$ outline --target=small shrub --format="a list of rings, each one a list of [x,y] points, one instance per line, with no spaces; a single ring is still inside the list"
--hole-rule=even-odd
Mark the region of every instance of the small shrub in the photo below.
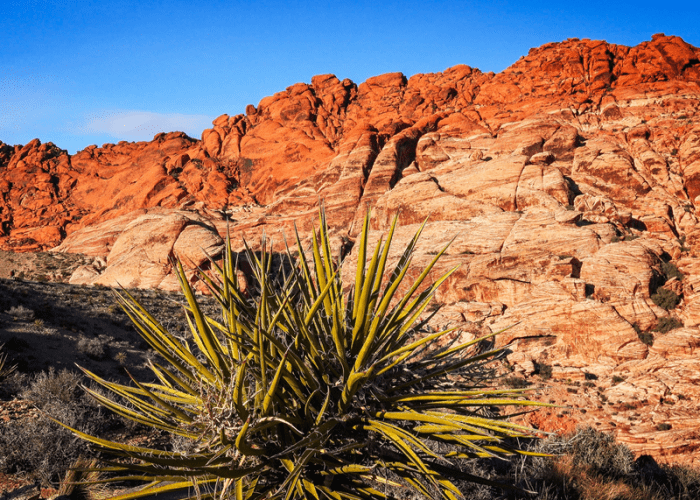
[[[660,267],[663,274],[669,279],[674,277],[681,281],[684,276],[679,270],[676,265],[671,262],[663,262]]]
[[[675,308],[679,304],[680,300],[680,296],[674,292],[670,290],[663,288],[658,288],[656,293],[651,296],[652,301],[657,305],[662,308],[666,310],[670,310]]]
[[[513,388],[521,388],[528,387],[529,385],[528,381],[522,377],[510,376],[503,379],[503,383],[507,386]]]
[[[634,469],[634,456],[626,445],[616,443],[612,435],[600,432],[590,427],[579,430],[571,441],[570,449],[566,451],[572,455],[574,465],[584,465],[593,467],[599,473],[605,476],[615,478],[622,477],[631,473]]]
[[[652,333],[648,332],[638,332],[638,337],[641,342],[648,346],[652,346],[654,342],[654,337]]]
[[[672,316],[668,316],[659,318],[656,325],[653,330],[660,333],[667,333],[672,330],[682,327],[683,325],[678,319]]]
[[[121,351],[116,354],[114,358],[120,365],[124,365],[125,364],[127,359],[127,355],[125,351]]]
[[[667,423],[658,423],[656,427],[658,431],[667,431],[671,429],[672,427],[672,425]]]
[[[33,310],[27,308],[22,305],[17,306],[13,306],[5,313],[16,319],[25,320],[29,321],[34,319],[35,314]]]
[[[612,377],[612,384],[615,385],[623,382],[626,380],[625,377],[624,377],[616,375]]]
[[[81,337],[77,344],[77,350],[91,358],[97,360],[102,360],[106,358],[105,342],[98,338],[93,338]]]
[[[551,379],[553,371],[552,366],[544,363],[535,362],[535,372],[541,379],[546,380]]]

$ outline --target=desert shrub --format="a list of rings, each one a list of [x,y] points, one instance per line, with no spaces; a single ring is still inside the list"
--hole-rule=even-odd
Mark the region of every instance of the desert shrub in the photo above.
[[[84,336],[79,339],[76,347],[78,351],[95,360],[101,360],[105,359],[107,355],[106,350],[105,341],[99,338],[89,338]]]
[[[503,384],[509,387],[516,388],[523,388],[528,386],[529,384],[525,378],[516,376],[510,376],[503,379]]]
[[[682,327],[683,325],[678,319],[672,316],[668,316],[666,317],[662,317],[657,320],[657,323],[653,330],[660,333],[667,333],[672,330],[678,328]]]
[[[42,413],[34,418],[27,417],[0,425],[0,471],[6,473],[23,473],[40,480],[45,484],[56,483],[78,456],[91,454],[85,442],[46,416],[49,413],[68,425],[89,432],[98,432],[102,426],[104,417],[101,411],[79,387],[81,377],[74,373],[65,370],[58,372],[51,370],[39,374],[32,379],[20,396],[33,402]]]
[[[553,372],[552,366],[544,363],[535,362],[535,372],[538,376],[544,380],[551,379]]]
[[[670,290],[663,288],[658,288],[656,293],[651,296],[652,301],[657,305],[662,308],[666,310],[670,310],[675,308],[680,301],[680,296],[674,292]]]
[[[654,342],[654,337],[652,333],[648,332],[638,331],[640,332],[637,332],[638,337],[641,342],[649,346],[652,346]]]
[[[661,265],[661,271],[668,279],[676,277],[679,281],[683,279],[684,275],[680,272],[676,265],[671,262],[663,262]]]
[[[529,496],[515,492],[495,493],[489,499],[532,499],[555,500],[611,498],[622,500],[659,500],[664,499],[695,500],[700,497],[700,470],[688,467],[660,466],[650,457],[644,455],[635,461],[627,446],[615,443],[613,437],[588,427],[577,431],[574,435],[554,436],[532,443],[531,451],[551,454],[551,457],[537,457],[526,460],[520,456],[498,474],[494,474],[494,469],[487,469],[495,480],[508,480],[523,488],[537,493]]]
[[[126,352],[122,351],[120,351],[114,356],[114,360],[118,362],[120,365],[124,365],[126,362],[128,357]]]
[[[294,265],[275,275],[264,237],[259,252],[245,252],[254,273],[246,295],[239,290],[234,256],[228,243],[222,266],[212,264],[219,279],[201,275],[222,307],[219,319],[204,315],[180,264],[177,270],[187,305],[190,335],[187,343],[167,331],[128,292],[119,299],[145,339],[166,361],[151,365],[158,382],[126,386],[91,377],[103,387],[128,399],[131,407],[90,391],[102,404],[120,414],[177,436],[171,450],[138,448],[77,433],[106,451],[131,457],[129,463],[108,460],[107,465],[124,477],[153,481],[140,495],[177,490],[179,497],[209,495],[225,498],[382,498],[384,490],[407,498],[407,490],[429,498],[456,499],[461,481],[489,483],[469,473],[474,458],[507,457],[524,453],[517,440],[532,438],[532,430],[510,423],[499,408],[533,403],[522,400],[522,390],[494,388],[492,371],[487,364],[505,351],[489,347],[490,335],[459,346],[444,340],[449,331],[427,331],[427,319],[421,319],[436,290],[454,269],[427,286],[423,285],[445,247],[412,282],[404,282],[422,227],[401,253],[392,271],[386,267],[396,223],[371,255],[368,251],[369,215],[359,238],[358,265],[352,290],[346,293],[331,247],[323,212],[309,255],[303,251],[297,234],[298,260],[288,251],[287,257]]]
[[[21,305],[17,305],[19,306],[14,306],[5,312],[14,318],[22,320],[33,320],[35,315],[34,311]]]
[[[578,430],[574,437],[569,440],[564,451],[572,456],[574,466],[581,465],[592,467],[598,473],[606,477],[615,478],[623,477],[630,474],[634,469],[634,455],[626,445],[616,443],[613,435],[600,432],[590,427]]]

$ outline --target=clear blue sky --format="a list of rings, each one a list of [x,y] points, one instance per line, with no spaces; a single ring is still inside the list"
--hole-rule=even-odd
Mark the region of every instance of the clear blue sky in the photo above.
[[[561,1],[557,2],[513,1],[369,1],[365,2],[237,1],[79,1],[0,0],[0,141],[22,145],[36,137],[53,142],[72,153],[91,144],[151,139],[159,131],[183,130],[197,139],[217,115],[242,113],[247,105],[298,82],[310,82],[312,75],[330,73],[359,82],[382,73],[400,71],[407,75],[440,71],[461,62],[485,71],[501,71],[535,46],[572,37],[602,39],[618,44],[636,45],[658,32],[680,36],[695,46],[700,46],[700,1],[675,2]]]

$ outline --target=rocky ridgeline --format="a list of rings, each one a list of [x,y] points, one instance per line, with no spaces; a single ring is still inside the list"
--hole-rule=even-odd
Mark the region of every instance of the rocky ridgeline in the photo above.
[[[516,377],[553,376],[553,389],[542,398],[576,407],[532,414],[528,420],[544,429],[564,429],[582,421],[614,433],[637,453],[649,453],[661,460],[699,464],[700,430],[700,228],[697,209],[700,205],[700,50],[675,37],[657,36],[633,48],[596,41],[573,39],[536,48],[500,74],[487,73],[462,65],[434,74],[376,76],[359,85],[330,75],[315,76],[310,84],[298,83],[235,116],[221,115],[198,141],[178,132],[157,135],[151,142],[93,145],[71,156],[55,146],[35,140],[23,146],[0,145],[0,249],[19,252],[51,249],[99,258],[106,266],[82,266],[73,273],[72,283],[177,289],[168,257],[175,256],[194,266],[204,263],[202,249],[215,256],[229,227],[238,249],[242,236],[255,242],[263,230],[282,248],[283,235],[292,237],[294,222],[306,236],[323,199],[338,246],[352,244],[367,206],[374,207],[374,228],[379,236],[397,213],[403,226],[397,239],[404,240],[430,215],[417,260],[430,260],[440,246],[456,237],[438,271],[461,265],[436,297],[444,306],[434,321],[453,322],[468,336],[516,325],[499,336],[499,344],[512,344],[508,361]],[[357,260],[351,249],[347,263]]]

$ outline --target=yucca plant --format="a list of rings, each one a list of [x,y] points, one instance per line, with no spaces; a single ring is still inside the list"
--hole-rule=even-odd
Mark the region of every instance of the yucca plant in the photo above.
[[[125,385],[109,382],[86,370],[87,375],[117,396],[112,399],[87,389],[101,404],[127,418],[168,432],[189,444],[186,451],[150,449],[114,442],[73,431],[116,457],[100,469],[112,473],[110,481],[137,480],[148,482],[142,490],[115,497],[127,499],[177,490],[181,498],[286,499],[348,499],[393,498],[407,488],[427,497],[460,498],[459,481],[489,482],[461,471],[460,461],[528,453],[513,445],[520,438],[533,437],[533,431],[493,412],[494,407],[537,405],[522,398],[522,390],[496,389],[484,378],[484,365],[502,351],[488,347],[491,335],[457,346],[445,341],[452,329],[432,333],[427,327],[426,309],[436,290],[455,269],[426,285],[429,274],[446,249],[442,249],[413,281],[406,279],[423,223],[392,269],[388,265],[390,247],[396,228],[395,219],[384,243],[380,240],[369,256],[369,214],[359,237],[354,285],[344,292],[339,262],[333,258],[325,216],[321,210],[319,231],[311,236],[311,248],[304,251],[297,232],[298,258],[287,247],[286,260],[293,265],[273,274],[272,255],[264,235],[257,253],[246,244],[245,256],[254,276],[244,293],[237,280],[237,262],[228,239],[221,266],[212,261],[213,277],[200,274],[221,306],[221,318],[204,315],[180,264],[178,268],[192,340],[185,341],[170,333],[125,290],[117,298],[148,343],[161,355],[165,362],[150,364],[157,382]]]
[[[8,354],[2,352],[4,344],[0,344],[0,384],[16,370],[16,365],[10,366],[7,362]]]

